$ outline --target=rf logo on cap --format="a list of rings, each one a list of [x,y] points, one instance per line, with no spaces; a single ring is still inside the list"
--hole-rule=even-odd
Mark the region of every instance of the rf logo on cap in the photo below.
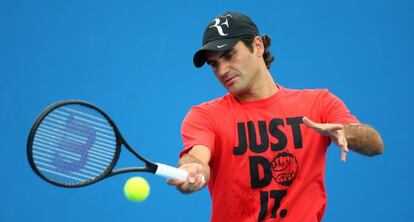
[[[204,65],[206,61],[205,55],[210,51],[221,52],[226,51],[234,47],[239,41],[245,37],[254,37],[260,35],[256,25],[254,23],[249,17],[243,14],[236,12],[226,12],[221,15],[217,16],[208,23],[203,34],[202,43],[202,48],[197,51],[194,55],[193,60],[195,66],[200,67]]]
[[[229,33],[224,33],[223,30],[222,25],[226,25],[228,29],[229,25],[228,22],[227,17],[232,17],[232,15],[231,14],[227,14],[223,16],[221,16],[219,17],[214,19],[215,22],[216,23],[208,28],[217,28],[217,30],[219,34],[219,35],[223,36],[227,36],[228,34]],[[225,18],[225,20],[223,23],[219,23],[221,22],[220,18]]]

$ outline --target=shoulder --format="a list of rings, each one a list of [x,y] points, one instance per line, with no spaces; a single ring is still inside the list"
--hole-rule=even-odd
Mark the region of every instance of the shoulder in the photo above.
[[[322,98],[326,96],[333,95],[333,94],[329,92],[329,90],[324,88],[310,89],[297,89],[285,88],[281,87],[284,93],[283,93],[285,97],[292,99],[293,98],[301,99],[305,99],[309,98],[309,99],[313,98],[315,99]]]
[[[223,116],[224,110],[228,109],[231,98],[227,93],[227,95],[204,102],[197,105],[192,106],[188,112],[187,113],[184,119],[184,122],[201,121],[206,121],[212,123],[219,121],[219,118]]]
[[[314,95],[318,94],[325,93],[329,92],[329,90],[325,88],[315,88],[297,89],[287,88],[280,86],[281,89],[287,94],[293,94],[291,95],[299,94],[310,95]]]
[[[220,112],[220,110],[225,109],[228,107],[232,99],[230,94],[227,94],[223,96],[218,98],[212,99],[212,100],[201,103],[192,107],[191,110],[203,110],[210,113]]]

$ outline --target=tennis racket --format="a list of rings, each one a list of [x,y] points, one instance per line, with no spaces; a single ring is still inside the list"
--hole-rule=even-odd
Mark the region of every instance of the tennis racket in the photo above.
[[[55,103],[46,108],[39,116],[36,120],[30,132],[27,145],[27,156],[31,167],[36,174],[46,181],[52,184],[63,187],[80,187],[92,184],[106,178],[119,174],[129,172],[147,172],[173,179],[186,179],[188,172],[160,163],[155,163],[143,157],[129,146],[114,123],[107,114],[95,106],[84,101],[70,100]],[[131,153],[145,164],[140,167],[131,167],[119,169],[114,169],[120,154],[122,144]]]

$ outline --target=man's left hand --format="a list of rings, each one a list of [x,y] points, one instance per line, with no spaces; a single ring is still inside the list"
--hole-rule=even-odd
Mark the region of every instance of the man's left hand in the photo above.
[[[303,123],[308,127],[313,129],[320,134],[325,136],[329,136],[334,143],[339,147],[341,148],[341,159],[344,163],[345,162],[348,151],[349,151],[347,141],[345,136],[344,125],[340,124],[324,123],[316,123],[306,117],[303,117]]]

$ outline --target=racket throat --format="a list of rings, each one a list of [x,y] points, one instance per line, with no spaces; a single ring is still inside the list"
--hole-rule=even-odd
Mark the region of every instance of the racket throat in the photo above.
[[[156,174],[156,173],[158,169],[158,165],[151,162],[146,162],[146,165],[148,169],[148,171],[154,174]]]
[[[142,161],[145,162],[146,167],[145,171],[147,171],[154,174],[156,173],[158,167],[157,164],[154,163],[146,159],[139,154],[133,149],[130,146],[126,141],[122,139],[122,142],[129,151],[136,157]]]

